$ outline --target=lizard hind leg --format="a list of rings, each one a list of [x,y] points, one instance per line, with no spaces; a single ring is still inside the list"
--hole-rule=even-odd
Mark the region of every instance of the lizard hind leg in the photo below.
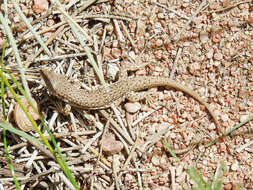
[[[51,98],[50,100],[53,104],[55,107],[57,111],[58,112],[64,115],[64,116],[68,116],[70,114],[71,110],[71,106],[69,104],[65,103],[60,100],[56,101],[53,101]]]
[[[126,78],[127,76],[127,72],[130,71],[135,71],[139,69],[143,68],[149,64],[150,64],[148,61],[147,63],[135,64],[126,64],[121,67],[119,75],[119,79]]]
[[[126,99],[127,99],[132,102],[135,102],[145,99],[147,104],[152,107],[152,106],[156,100],[153,98],[149,92],[134,92],[132,91],[126,94]]]

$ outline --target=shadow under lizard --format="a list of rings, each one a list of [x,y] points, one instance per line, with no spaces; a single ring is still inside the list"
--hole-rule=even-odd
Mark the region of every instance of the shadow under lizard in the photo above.
[[[216,117],[209,104],[202,99],[199,95],[191,89],[177,82],[166,77],[157,76],[139,76],[135,77],[123,78],[118,81],[114,83],[109,85],[108,88],[101,87],[91,90],[79,89],[69,80],[67,76],[61,75],[45,69],[41,69],[40,73],[48,89],[50,94],[57,97],[61,99],[65,102],[75,107],[83,109],[102,109],[110,107],[111,104],[118,100],[122,99],[122,97],[127,98],[132,92],[136,92],[150,88],[160,86],[167,86],[183,92],[189,95],[195,99],[200,103],[205,106],[214,120],[217,128],[218,132],[221,132],[219,127],[219,123]]]

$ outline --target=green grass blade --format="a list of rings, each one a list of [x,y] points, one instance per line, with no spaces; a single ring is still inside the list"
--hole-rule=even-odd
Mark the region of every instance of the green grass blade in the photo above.
[[[4,128],[4,129],[16,134],[17,135],[18,135],[27,139],[31,141],[35,142],[40,145],[44,145],[43,143],[36,138],[31,136],[24,132],[8,125],[6,123],[2,122],[1,124],[0,122],[0,126]]]
[[[197,189],[204,190],[212,190],[211,185],[204,180],[203,178],[196,169],[195,167],[190,167],[187,171],[187,173],[190,177],[197,185],[198,186]]]
[[[240,122],[242,123],[239,123],[231,129],[226,132],[225,134],[218,138],[214,140],[209,143],[206,144],[205,147],[208,147],[215,144],[219,141],[220,138],[223,138],[232,133],[236,130],[244,125],[250,121],[253,120],[253,115],[252,115],[250,116],[246,119],[247,120]]]
[[[230,130],[229,130],[224,134],[227,135],[228,135],[236,130],[245,124],[252,120],[253,120],[253,115],[250,116],[245,120],[238,124]]]
[[[165,141],[162,137],[161,141],[164,145],[169,153],[175,158],[177,162],[180,162],[180,160],[173,151],[170,147]]]
[[[30,88],[29,90],[28,84],[25,77],[24,70],[22,63],[21,58],[19,54],[17,46],[14,38],[10,28],[8,25],[7,21],[3,16],[0,10],[0,22],[1,22],[6,33],[8,37],[8,40],[13,50],[16,60],[17,64],[19,65],[19,69],[21,74],[21,77],[23,85],[26,90],[26,92],[30,93]]]
[[[18,82],[12,75],[7,69],[7,71],[12,80],[17,86],[20,91],[25,97],[29,102],[35,113],[37,113],[43,125],[47,131],[51,138],[53,144],[56,149],[58,154],[57,154],[39,129],[36,123],[32,118],[25,107],[24,106],[21,102],[19,98],[15,92],[10,85],[8,81],[2,73],[1,75],[5,83],[10,90],[14,97],[16,101],[17,101],[21,108],[23,110],[27,117],[35,128],[39,134],[41,138],[45,144],[48,148],[51,153],[54,157],[66,175],[72,183],[76,189],[79,189],[73,177],[71,172],[68,167],[64,158],[56,142],[54,137],[50,131],[48,127],[43,119],[39,114],[38,112],[32,104],[32,102],[29,97],[21,86]]]
[[[4,148],[8,162],[8,167],[9,165],[10,172],[12,175],[15,185],[18,190],[20,190],[20,185],[17,180],[14,169],[12,163],[11,157],[10,157],[8,149],[8,145],[6,135],[6,129],[3,129],[3,134]],[[0,120],[2,119],[3,122],[7,121],[6,120],[5,113],[5,109],[4,92],[4,83],[2,78],[1,83],[1,92],[2,110],[3,112],[2,117]],[[0,72],[3,73],[4,65],[4,61],[5,51],[7,43],[8,40],[6,39],[4,44],[3,47],[1,59],[1,70]]]
[[[218,165],[218,168],[213,180],[212,189],[215,190],[220,190],[222,185],[222,178],[227,171],[227,166],[225,162],[220,162],[222,163]]]

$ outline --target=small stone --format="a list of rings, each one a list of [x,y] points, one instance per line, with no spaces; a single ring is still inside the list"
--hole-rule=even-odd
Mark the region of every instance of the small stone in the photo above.
[[[240,98],[244,98],[243,99],[247,97],[247,89],[244,87],[242,87],[239,91],[238,97],[239,96]]]
[[[164,19],[165,17],[163,13],[158,13],[157,17],[160,19]]]
[[[163,44],[163,40],[159,39],[157,39],[156,43],[156,47],[161,47]]]
[[[228,26],[232,28],[233,27],[239,27],[242,23],[239,22],[239,19],[232,19],[234,20],[230,20],[229,19]]]
[[[212,41],[216,43],[220,42],[221,40],[221,35],[219,34],[214,34],[212,37]]]
[[[124,177],[125,182],[131,182],[135,180],[135,177],[134,176],[129,174],[130,173],[126,173],[125,178]]]
[[[119,58],[121,55],[121,50],[118,48],[112,48],[112,52],[111,52],[113,57],[115,58]]]
[[[157,66],[155,66],[153,70],[157,72],[163,72],[165,70],[161,67]]]
[[[180,166],[176,167],[176,176],[178,176],[182,175],[183,171],[183,166],[182,165],[178,165]]]
[[[221,114],[221,120],[225,122],[229,120],[229,119],[228,115],[224,113],[225,114]]]
[[[13,18],[14,23],[18,23],[21,22],[21,18],[17,15],[16,14]]]
[[[200,73],[197,71],[200,71],[200,66],[199,62],[195,62],[189,65],[189,71],[191,74],[195,74]]]
[[[133,103],[129,102],[125,104],[124,107],[125,108],[127,112],[131,113],[135,113],[141,109],[141,104],[137,102]]]
[[[239,106],[240,111],[245,111],[246,109],[246,107],[244,103],[240,103]]]
[[[158,155],[154,155],[151,160],[151,162],[154,164],[152,165],[159,166],[160,162],[160,157]]]
[[[230,1],[231,0],[223,0],[223,2],[222,6],[225,7],[229,5]]]
[[[230,184],[225,184],[224,187],[225,190],[232,190],[233,188],[232,184],[228,183]],[[236,187],[235,189],[237,189]],[[239,187],[238,189],[240,189]]]
[[[192,44],[189,42],[184,42],[183,45],[184,47],[188,47]]]
[[[170,137],[171,139],[175,139],[176,138],[176,134],[172,132],[171,134],[170,132]]]
[[[106,75],[107,73],[107,79],[108,77],[111,81],[115,81],[118,73],[119,73],[119,69],[120,70],[117,64],[112,63],[108,63],[110,64],[107,64],[107,68],[106,71],[107,69]]]
[[[155,143],[155,147],[160,148],[164,147],[164,146],[161,141],[158,141]],[[153,134],[155,134],[154,132]],[[155,131],[154,131],[155,132]],[[152,134],[152,133],[151,134]]]
[[[208,130],[212,131],[216,129],[216,125],[214,123],[210,123],[212,124],[208,125]]]
[[[32,8],[34,13],[38,14],[44,12],[48,10],[49,4],[47,0],[34,0],[34,4]]]
[[[235,163],[232,164],[231,169],[233,171],[237,171],[239,167],[238,166],[238,162],[236,160]]]
[[[47,21],[47,26],[53,26],[55,23],[55,21],[51,18],[50,17]]]
[[[213,49],[210,49],[207,53],[206,55],[208,59],[211,59],[213,57],[214,51]]]
[[[253,21],[253,10],[249,16],[247,22],[248,20],[248,25],[249,23],[252,27]]]
[[[173,49],[171,52],[171,53],[174,57],[177,53],[177,51]]]
[[[200,33],[200,40],[202,43],[206,43],[209,39],[208,34],[208,32],[202,31]]]
[[[219,52],[218,52],[214,54],[214,59],[220,61],[223,59],[223,54]]]
[[[168,164],[168,160],[166,156],[162,156],[160,159],[160,165],[163,170],[168,170],[168,169],[170,165]]]
[[[147,130],[148,133],[151,134],[156,134],[156,126],[154,125],[150,125]]]
[[[197,17],[192,21],[196,24],[197,27],[201,28],[202,27],[202,23],[206,21],[207,20],[207,16],[206,15],[202,15]]]
[[[107,155],[111,155],[119,153],[123,148],[123,144],[119,141],[115,140],[114,136],[113,135],[109,135],[105,137],[102,142],[102,151],[106,153]]]
[[[184,0],[182,4],[182,8],[183,7],[185,8],[188,7],[190,2],[188,1],[190,0]]]
[[[214,61],[213,66],[214,64],[217,68],[221,63],[220,61]]]
[[[226,152],[227,148],[225,144],[223,143],[221,143],[217,146],[219,146],[219,151],[222,152]]]

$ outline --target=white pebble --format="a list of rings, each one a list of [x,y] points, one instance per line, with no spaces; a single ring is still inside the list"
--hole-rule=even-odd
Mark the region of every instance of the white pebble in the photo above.
[[[124,105],[124,109],[125,108],[127,112],[131,113],[135,113],[141,109],[141,104],[137,102],[133,103],[129,103],[131,102],[127,103]]]

